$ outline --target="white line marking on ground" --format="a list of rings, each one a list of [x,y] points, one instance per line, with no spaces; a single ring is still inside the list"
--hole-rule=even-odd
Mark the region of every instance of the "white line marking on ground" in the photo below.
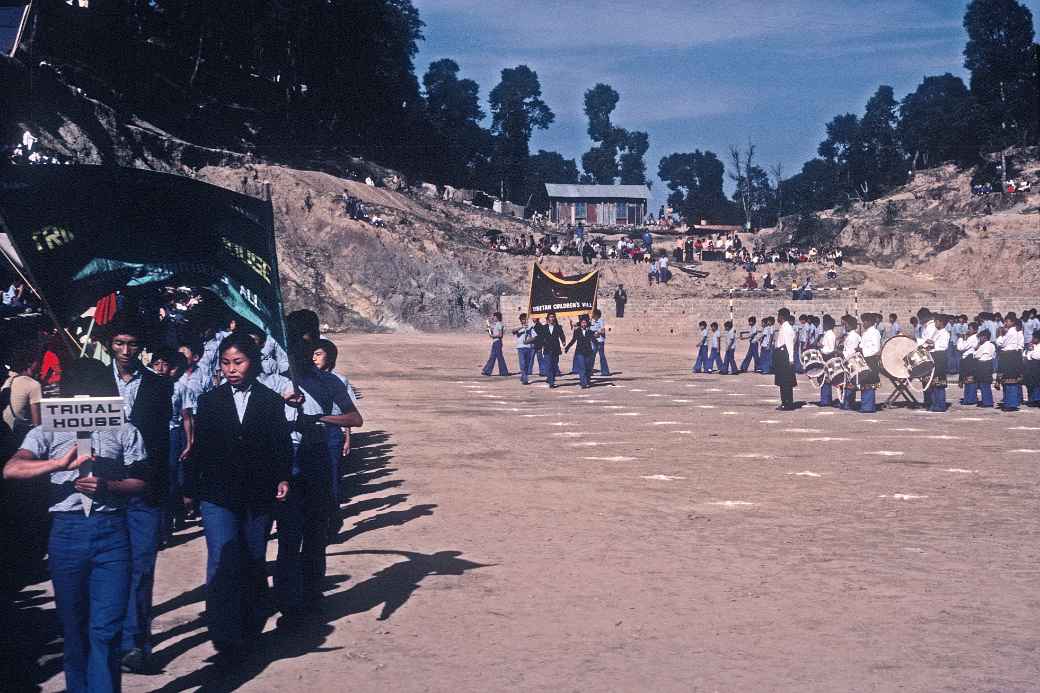
[[[808,477],[821,477],[821,474],[810,471],[803,471],[801,472],[789,472],[785,475],[803,476]]]
[[[571,426],[575,425],[574,423],[570,422],[564,422],[561,421],[557,422],[547,422],[546,421],[547,425],[556,426]]]
[[[635,392],[645,392],[645,390],[643,389],[638,389],[634,388],[630,391]]]
[[[641,479],[652,480],[670,481],[677,480],[683,480],[687,477],[679,476],[674,476],[659,474],[643,476],[642,475]]]
[[[739,501],[727,500],[725,501],[710,502],[709,505],[714,505],[726,507],[731,507],[750,506],[755,504],[745,501]]]
[[[777,387],[774,385],[760,384],[756,384],[755,387],[762,388],[772,388]]]
[[[622,405],[604,405],[603,408],[606,409],[623,409],[626,407]]]
[[[675,431],[670,431],[670,433],[675,434],[691,434],[694,432],[690,430],[677,430]]]
[[[875,451],[862,453],[867,455],[890,456],[901,456],[905,454],[904,452],[900,451],[894,451],[883,450],[879,451]]]
[[[977,474],[980,470],[973,470],[957,468],[949,468],[942,471],[956,473]]]
[[[747,395],[744,393],[738,393],[734,392],[732,393],[727,393],[727,396],[740,396],[742,397]]]
[[[638,412],[614,412],[614,415],[619,416],[638,416],[641,414]]]
[[[778,420],[762,420],[758,423],[765,424],[775,424],[782,423]]]
[[[826,416],[833,415],[837,412],[829,411],[824,411],[820,412],[817,412],[813,415],[818,416]]]
[[[534,417],[542,417],[551,416],[551,414],[541,413],[535,413],[533,414],[522,414],[523,417],[531,418]]]
[[[805,428],[789,428],[784,430],[785,432],[790,433],[818,433],[823,432],[819,429]]]
[[[735,411],[725,411],[721,413],[723,414],[721,415],[736,415],[739,413]]]
[[[1015,426],[1017,427],[1011,427],[1007,430],[1026,431],[1040,431],[1040,427]]]
[[[584,441],[567,444],[571,447],[592,447],[608,445],[617,445],[628,444],[628,441],[615,441],[611,442],[601,441]]]
[[[719,388],[710,388],[705,390],[707,392],[723,392],[723,390]]]
[[[551,435],[561,437],[578,437],[583,436],[589,434],[578,432],[558,432]]]
[[[912,428],[894,428],[893,431],[900,432],[921,432],[926,429]]]
[[[901,500],[920,499],[928,498],[928,495],[921,495],[911,494],[897,493],[890,495],[881,495],[877,497],[882,498],[889,498]]]
[[[762,453],[740,453],[733,456],[737,458],[748,459],[758,459],[771,460],[777,458],[773,455]]]
[[[813,438],[806,438],[801,440],[804,442],[840,442],[852,440],[850,438],[840,437],[815,437]]]
[[[647,397],[661,397],[664,395],[656,393],[646,394]]]
[[[673,399],[672,402],[677,403],[688,403],[692,402],[692,400],[686,399]]]
[[[633,461],[638,458],[623,456],[601,457],[590,456],[582,457],[583,460],[618,462]]]
[[[1040,450],[1034,449],[1015,449],[1010,451],[1014,453],[1030,453],[1028,454],[1040,453]]]
[[[983,422],[987,420],[986,418],[978,417],[960,417],[955,420],[959,421],[978,422]]]
[[[878,423],[882,421],[883,420],[877,419],[860,419],[858,420],[862,422],[873,423]]]
[[[681,422],[675,421],[655,421],[651,423],[653,424],[651,425],[675,425],[680,423]]]
[[[697,408],[706,409],[711,409],[718,408],[714,405],[697,405]]]
[[[958,440],[962,439],[958,436],[944,435],[929,435],[924,438],[935,440]]]

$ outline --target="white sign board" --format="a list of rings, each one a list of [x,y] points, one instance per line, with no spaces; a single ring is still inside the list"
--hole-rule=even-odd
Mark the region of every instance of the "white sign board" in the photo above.
[[[50,432],[93,432],[107,430],[119,430],[126,422],[122,397],[73,397],[71,398],[44,398],[41,402],[41,429]]]
[[[126,422],[124,410],[124,401],[122,397],[74,397],[70,398],[45,398],[41,400],[41,429],[48,432],[76,433],[77,439],[77,451],[79,456],[88,456],[92,454],[91,437],[92,432],[120,429]],[[93,472],[90,464],[86,463],[79,468],[80,476],[91,476]],[[89,516],[94,501],[89,497],[84,497],[84,513]]]

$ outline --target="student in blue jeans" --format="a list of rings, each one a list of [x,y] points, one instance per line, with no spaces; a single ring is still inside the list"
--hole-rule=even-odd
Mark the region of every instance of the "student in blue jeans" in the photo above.
[[[710,323],[709,342],[709,351],[707,372],[721,372],[723,368],[722,358],[720,354],[720,336],[719,327],[717,322]]]
[[[226,383],[200,396],[195,420],[195,447],[185,473],[186,501],[199,500],[207,551],[206,578],[206,617],[210,637],[222,660],[233,664],[245,654],[263,630],[267,615],[264,610],[264,596],[267,590],[266,547],[276,504],[287,501],[293,456],[292,442],[283,396],[256,381],[261,368],[261,349],[248,334],[239,331],[224,338],[218,348],[218,360]]]
[[[78,455],[76,434],[44,432],[40,427],[32,429],[2,471],[5,479],[25,480],[48,475],[51,486],[51,526],[48,563],[54,588],[56,611],[62,627],[65,681],[69,693],[120,691],[121,633],[131,581],[131,552],[126,516],[126,499],[146,491],[147,466],[142,438],[137,428],[127,422],[119,430],[94,432],[91,436],[91,455]],[[61,388],[64,395],[117,396],[109,369],[98,361],[88,359],[74,362],[64,372]]]
[[[698,351],[693,370],[694,373],[701,373],[710,369],[708,358],[708,337],[707,322],[701,321],[697,324],[700,331],[700,338],[698,344]]]
[[[522,312],[519,316],[520,326],[512,332],[516,340],[515,345],[518,356],[521,383],[527,385],[532,372],[535,351],[534,344],[536,337],[533,327],[528,324],[528,315]]]

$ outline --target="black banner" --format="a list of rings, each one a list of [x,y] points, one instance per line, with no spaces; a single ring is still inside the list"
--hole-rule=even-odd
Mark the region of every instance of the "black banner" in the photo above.
[[[531,317],[543,317],[549,312],[555,311],[559,318],[568,317],[576,317],[582,314],[590,314],[595,307],[598,284],[598,270],[582,275],[561,278],[544,271],[536,262],[532,269],[528,307],[528,312]]]
[[[183,284],[211,290],[235,313],[267,330],[281,345],[285,343],[281,297],[270,203],[185,177],[136,169],[101,166],[36,165],[7,167],[0,178],[0,222],[11,238],[34,283],[59,320],[66,325],[108,293],[151,284]]]

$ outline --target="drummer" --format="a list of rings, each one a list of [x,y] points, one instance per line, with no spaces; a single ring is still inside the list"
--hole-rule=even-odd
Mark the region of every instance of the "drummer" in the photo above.
[[[990,333],[987,329],[983,329],[978,332],[978,344],[973,356],[975,371],[975,377],[979,395],[979,401],[976,406],[990,409],[994,406],[992,389],[993,375],[993,364],[996,352],[995,346],[990,339]]]
[[[824,331],[820,339],[820,348],[823,360],[825,364],[831,359],[835,357],[836,344],[835,325],[834,318],[829,314],[825,314],[822,319],[822,326]],[[832,385],[825,371],[823,380],[820,387],[820,398],[818,404],[821,407],[829,407],[833,406],[833,398]]]
[[[933,314],[926,308],[922,308],[918,313],[919,321],[924,325],[918,344],[928,348],[934,364],[934,370],[929,386],[925,391],[924,395],[928,410],[937,413],[946,411],[947,363],[946,355],[949,344],[949,333],[945,328],[947,321],[945,316],[938,314]]]
[[[996,345],[999,349],[998,362],[998,380],[1004,395],[1000,409],[1010,412],[1018,411],[1022,398],[1022,388],[1023,368],[1022,355],[1024,347],[1024,341],[1022,325],[1014,312],[1005,315],[1002,333],[996,340]]]
[[[859,323],[855,317],[847,314],[842,319],[842,323],[845,333],[843,348],[843,356],[846,362],[858,351],[860,340],[858,329]],[[855,382],[851,379],[846,379],[840,409],[845,410],[854,410],[856,395]]]
[[[1027,406],[1036,407],[1040,407],[1040,330],[1035,330],[1032,335],[1031,343],[1024,356],[1024,380],[1028,388],[1028,399]]]
[[[880,332],[876,326],[881,320],[881,316],[873,313],[864,313],[862,316],[864,328],[859,345],[859,350],[868,364],[869,370],[860,374],[857,379],[857,385],[862,391],[860,413],[876,413],[876,391],[880,383],[880,354],[882,338]]]
[[[965,334],[958,339],[956,347],[960,357],[959,383],[963,389],[963,395],[959,403],[963,405],[974,405],[978,403],[977,396],[976,371],[974,355],[979,343],[977,322],[969,322]]]

